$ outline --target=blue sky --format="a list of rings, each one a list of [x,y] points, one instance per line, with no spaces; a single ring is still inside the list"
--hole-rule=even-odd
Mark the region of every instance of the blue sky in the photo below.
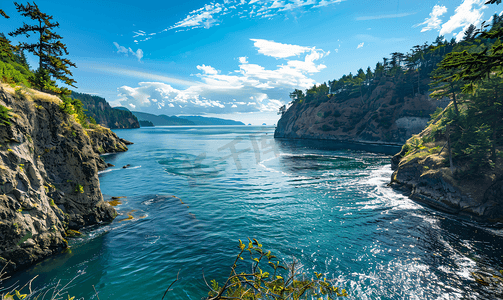
[[[68,58],[78,65],[73,71],[79,92],[94,94],[104,97],[114,106],[125,106],[132,110],[169,115],[208,115],[238,120],[254,124],[274,124],[279,117],[276,113],[280,106],[289,102],[288,94],[296,88],[305,89],[369,66],[373,69],[378,61],[394,52],[407,52],[415,45],[433,41],[440,33],[448,39],[461,37],[465,28],[471,24],[478,25],[503,9],[501,5],[484,5],[485,0],[420,1],[398,0],[373,1],[367,0],[238,0],[204,1],[78,1],[38,0],[37,4],[42,11],[53,16],[61,25],[55,32],[62,35],[70,53]],[[1,31],[8,32],[30,21],[17,14],[13,3],[3,1],[1,7],[11,18],[0,20]],[[20,36],[10,39],[14,42],[31,40]],[[31,65],[36,66],[35,58],[29,57]]]

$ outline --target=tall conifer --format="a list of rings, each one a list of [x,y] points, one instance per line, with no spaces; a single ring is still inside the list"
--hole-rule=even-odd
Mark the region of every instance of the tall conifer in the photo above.
[[[28,17],[39,24],[33,25],[23,24],[23,26],[8,34],[12,36],[24,35],[28,37],[33,34],[38,34],[38,42],[29,44],[24,42],[17,47],[21,50],[26,50],[39,57],[39,71],[45,70],[54,78],[63,82],[68,85],[73,86],[77,82],[71,78],[72,74],[68,67],[76,67],[76,65],[68,59],[61,56],[69,54],[66,45],[61,42],[62,37],[54,32],[54,28],[59,27],[59,22],[52,22],[53,16],[41,12],[35,2],[24,5],[14,2],[15,6],[22,16]]]

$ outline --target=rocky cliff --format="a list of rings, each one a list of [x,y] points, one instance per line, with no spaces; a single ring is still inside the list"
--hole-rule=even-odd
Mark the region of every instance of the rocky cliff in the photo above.
[[[420,133],[409,139],[400,152],[392,158],[392,168],[395,170],[391,179],[391,186],[405,191],[412,199],[443,211],[472,218],[480,221],[503,222],[503,159],[499,158],[493,167],[484,168],[468,176],[466,171],[471,171],[470,165],[458,160],[452,168],[449,161],[449,152],[446,138],[437,134],[435,139],[431,140],[432,131],[436,130],[440,132],[438,119]]]
[[[116,214],[115,210],[103,200],[99,185],[98,169],[107,167],[100,157],[97,149],[120,151],[127,150],[126,145],[110,131],[99,127],[92,129],[85,129],[75,121],[74,116],[63,113],[59,106],[61,102],[58,97],[28,89],[15,89],[3,84],[0,88],[0,105],[9,109],[8,123],[0,124],[0,270],[5,266],[8,273],[30,265],[48,256],[59,252],[67,247],[66,232],[70,229],[78,229],[84,226],[112,221]]]
[[[390,81],[384,81],[374,88],[371,93],[358,97],[347,99],[342,99],[336,95],[328,95],[325,101],[303,102],[295,102],[282,116],[278,122],[274,137],[277,138],[316,139],[334,140],[365,143],[378,143],[402,145],[408,138],[424,129],[429,119],[429,115],[434,112],[437,107],[445,107],[449,102],[430,99],[427,95],[421,94],[403,97],[395,84]]]

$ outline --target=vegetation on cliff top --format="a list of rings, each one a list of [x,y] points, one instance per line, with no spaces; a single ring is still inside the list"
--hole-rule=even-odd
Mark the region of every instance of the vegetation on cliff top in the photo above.
[[[59,23],[52,21],[53,17],[40,11],[37,5],[29,3],[25,5],[14,3],[18,11],[24,16],[36,21],[37,25],[25,25],[8,34],[13,36],[24,35],[29,36],[36,33],[39,37],[32,43],[23,42],[16,46],[12,45],[3,33],[0,33],[0,80],[14,87],[18,86],[35,89],[58,96],[63,101],[60,106],[63,111],[71,115],[85,128],[89,128],[89,124],[99,123],[104,126],[111,128],[139,128],[138,120],[131,113],[112,109],[106,101],[102,98],[85,94],[73,92],[66,88],[57,86],[57,80],[75,88],[76,81],[72,77],[69,67],[76,67],[76,65],[62,55],[69,53],[66,47],[61,41],[62,37],[55,33],[54,29],[59,27]],[[32,70],[27,61],[25,54],[25,50],[39,57],[39,64],[38,69]],[[2,11],[2,17],[10,18]]]
[[[503,152],[503,81],[501,65],[503,58],[503,45],[500,40],[503,35],[503,19],[495,14],[490,30],[485,31],[473,29],[465,33],[465,41],[456,46],[443,60],[432,74],[434,78],[432,96],[451,96],[452,105],[443,111],[439,111],[434,115],[429,127],[421,136],[414,137],[408,141],[402,154],[408,159],[414,156],[421,155],[426,156],[425,151],[435,152],[435,148],[443,147],[448,155],[445,161],[457,179],[474,178],[482,176],[494,176],[501,167]]]
[[[397,87],[394,101],[401,102],[404,98],[431,91],[430,96],[434,98],[450,98],[453,104],[444,111],[437,111],[427,133],[411,138],[404,147],[403,154],[424,156],[448,148],[449,155],[448,160],[452,170],[460,177],[469,176],[477,176],[488,169],[494,169],[503,155],[503,70],[501,66],[503,59],[503,45],[501,41],[503,34],[503,17],[494,14],[491,24],[478,29],[472,25],[466,30],[462,41],[446,41],[441,35],[434,43],[414,46],[409,53],[404,54],[397,52],[391,54],[391,58],[383,58],[383,62],[378,62],[374,70],[368,67],[366,71],[359,69],[356,74],[343,75],[340,79],[317,85],[305,91],[297,89],[290,94],[292,101],[290,105],[316,106],[328,100],[343,103],[349,99],[360,98],[362,110],[365,106],[365,102],[376,88],[384,82],[393,82]],[[279,109],[279,114],[285,114],[288,108],[284,106]],[[485,4],[501,3],[494,0]]]

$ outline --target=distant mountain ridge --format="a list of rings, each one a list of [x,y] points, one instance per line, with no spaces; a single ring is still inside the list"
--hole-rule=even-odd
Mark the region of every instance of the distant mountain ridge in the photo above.
[[[195,123],[195,125],[245,125],[243,122],[225,119],[211,117],[193,116],[180,116],[182,117],[177,117],[179,118],[186,119]]]
[[[174,126],[203,125],[246,125],[239,121],[211,117],[195,116],[184,116],[176,117],[178,116],[157,115],[141,112],[134,111],[130,111],[139,121],[147,121],[151,122],[155,126]],[[126,111],[130,110],[124,107],[116,107],[115,109]]]

